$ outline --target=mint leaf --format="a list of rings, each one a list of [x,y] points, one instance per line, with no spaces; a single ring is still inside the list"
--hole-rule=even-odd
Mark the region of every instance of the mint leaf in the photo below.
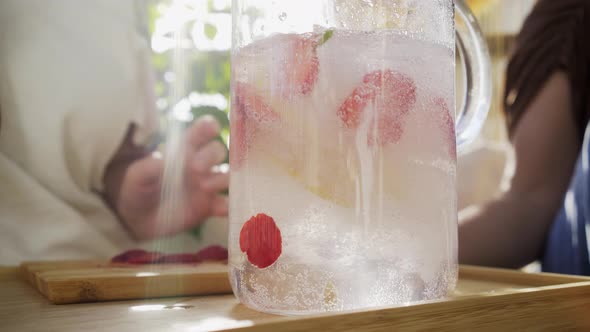
[[[327,42],[332,36],[334,32],[334,30],[332,29],[328,29],[323,35],[321,40],[319,41],[318,46],[320,46]]]

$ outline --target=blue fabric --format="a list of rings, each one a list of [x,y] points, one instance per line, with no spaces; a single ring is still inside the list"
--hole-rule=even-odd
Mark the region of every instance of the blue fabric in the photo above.
[[[590,177],[589,170],[590,148],[590,126],[588,126],[585,134],[583,147],[575,168],[575,172],[562,206],[555,219],[547,239],[544,256],[542,260],[542,268],[544,272],[584,275],[590,275],[588,232],[590,232]]]

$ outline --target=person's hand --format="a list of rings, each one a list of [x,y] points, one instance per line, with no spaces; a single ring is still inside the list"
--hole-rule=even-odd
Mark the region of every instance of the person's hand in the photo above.
[[[227,197],[220,193],[228,188],[229,178],[227,167],[218,166],[226,159],[227,150],[224,145],[214,138],[219,135],[220,127],[213,117],[205,116],[188,129],[185,136],[184,173],[181,167],[164,181],[164,162],[161,156],[157,153],[124,163],[115,163],[110,166],[105,177],[107,188],[107,199],[121,219],[138,239],[150,239],[160,236],[173,234],[196,226],[213,216],[226,216],[228,211]],[[130,141],[131,134],[125,141]]]

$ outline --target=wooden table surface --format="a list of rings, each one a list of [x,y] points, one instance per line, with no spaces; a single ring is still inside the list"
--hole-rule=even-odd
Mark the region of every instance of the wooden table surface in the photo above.
[[[396,331],[414,331],[421,330],[454,331],[472,330],[483,331],[511,330],[558,331],[590,329],[590,279],[578,277],[565,277],[554,275],[537,275],[530,277],[520,272],[474,268],[462,268],[457,294],[450,300],[433,302],[414,306],[310,317],[284,317],[260,313],[242,306],[232,295],[144,300],[64,305],[52,305],[22,279],[16,268],[0,268],[0,331],[81,331],[90,330],[113,331],[205,331],[214,330],[277,331],[281,332],[319,330],[326,331],[390,331],[394,326]],[[482,274],[494,276],[485,281],[477,280]],[[536,291],[536,287],[543,287],[543,292]]]

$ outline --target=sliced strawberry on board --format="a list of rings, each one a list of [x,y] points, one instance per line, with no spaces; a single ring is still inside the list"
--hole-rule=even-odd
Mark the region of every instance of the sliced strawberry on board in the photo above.
[[[202,249],[194,256],[199,261],[224,261],[228,259],[228,250],[221,246],[217,245],[213,245]]]
[[[206,261],[224,261],[228,259],[228,252],[226,248],[217,245],[213,245],[204,248],[199,251],[195,253],[183,253],[162,255],[156,263],[160,263],[164,264],[171,263],[198,263]]]
[[[198,263],[201,261],[197,259],[196,254],[192,253],[180,253],[178,254],[171,254],[163,255],[158,259],[157,264],[165,264],[180,263],[184,264],[193,263]]]
[[[135,256],[128,259],[125,263],[130,264],[154,264],[158,262],[162,257],[163,256],[161,253],[157,252],[145,252],[143,255]]]
[[[111,259],[111,263],[141,264],[150,264],[155,263],[163,257],[162,253],[148,251],[141,249],[132,249],[115,256]]]
[[[347,128],[356,129],[360,126],[364,116],[373,116],[369,121],[368,139],[369,146],[376,142],[380,145],[398,142],[403,133],[404,119],[416,102],[416,87],[414,82],[409,76],[390,69],[374,71],[365,75],[360,85],[356,87],[339,108],[337,114]],[[374,107],[375,114],[366,114],[366,108],[371,105]]]
[[[264,100],[261,96],[258,95],[253,87],[247,83],[237,82],[234,86],[234,102],[230,115],[231,119],[230,138],[230,162],[234,169],[238,169],[242,164],[247,154],[249,144],[252,140],[258,127],[277,121],[279,117]]]
[[[124,252],[118,255],[114,256],[111,260],[112,263],[124,263],[133,258],[140,257],[144,256],[147,252],[147,251],[140,249],[133,249]]]
[[[282,240],[281,233],[273,218],[265,214],[260,213],[246,221],[242,227],[240,234],[240,238],[239,242],[241,251],[246,254],[249,262],[253,265],[259,268],[266,268],[273,264],[280,256],[282,252]]]
[[[213,245],[204,248],[195,253],[163,254],[159,252],[152,252],[139,249],[135,249],[129,250],[112,258],[111,263],[141,264],[162,264],[181,263],[183,264],[198,263],[206,261],[227,261],[228,257],[228,252],[226,248],[218,245]]]
[[[305,95],[311,92],[318,78],[319,70],[319,60],[317,54],[318,41],[318,36],[314,34],[299,35],[293,34],[285,35],[286,40],[278,43],[276,47],[280,47],[280,52],[277,53],[278,58],[273,61],[279,68],[272,69],[277,71],[279,79],[277,83],[282,96],[288,98],[295,95]]]
[[[444,133],[448,150],[448,152],[452,159],[456,160],[456,139],[455,122],[450,110],[447,104],[443,98],[437,98],[434,100],[434,104],[437,108],[434,112],[441,112],[440,118],[441,120],[439,124]]]

